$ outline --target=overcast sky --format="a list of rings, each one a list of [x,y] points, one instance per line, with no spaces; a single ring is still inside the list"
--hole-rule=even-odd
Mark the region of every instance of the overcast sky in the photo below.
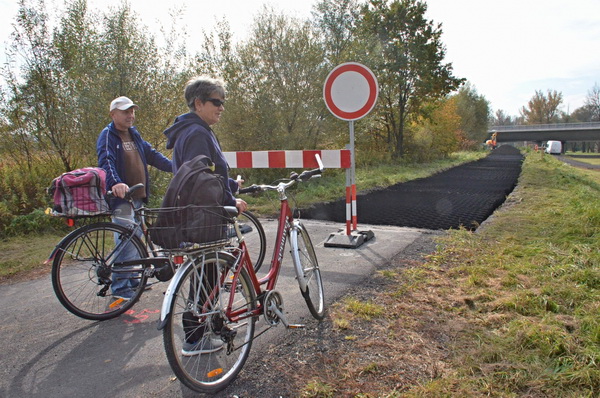
[[[470,0],[428,0],[427,18],[442,25],[442,40],[447,50],[446,62],[452,62],[455,76],[465,78],[489,101],[494,111],[501,109],[515,117],[537,90],[556,90],[563,94],[563,111],[572,111],[583,105],[587,93],[596,83],[600,85],[600,0],[502,0],[492,1]],[[158,22],[169,24],[169,9],[176,5],[185,5],[183,21],[191,32],[201,27],[208,28],[224,17],[228,20],[236,38],[243,38],[248,31],[253,18],[266,2],[289,15],[307,19],[316,0],[222,0],[218,1],[196,0],[129,0],[133,10],[139,14],[143,23],[151,28],[158,26]],[[4,44],[8,39],[17,9],[17,0],[0,0],[0,39]],[[87,0],[93,8],[119,4],[121,0]],[[195,42],[190,35],[187,45],[192,50],[199,48],[201,34]],[[46,0],[50,7],[63,4],[61,0]]]

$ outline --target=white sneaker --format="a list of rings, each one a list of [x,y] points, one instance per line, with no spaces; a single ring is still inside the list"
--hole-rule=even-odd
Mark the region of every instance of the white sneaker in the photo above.
[[[193,343],[185,342],[183,343],[182,354],[184,356],[192,356],[210,353],[218,351],[224,347],[224,342],[220,339],[204,336],[199,342]]]

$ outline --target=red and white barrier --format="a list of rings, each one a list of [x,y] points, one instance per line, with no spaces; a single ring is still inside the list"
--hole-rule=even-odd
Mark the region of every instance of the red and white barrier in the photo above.
[[[319,154],[321,158],[325,168],[351,168],[351,157],[350,150],[345,149],[343,150],[301,150],[279,151],[224,152],[225,158],[231,168],[314,168],[318,167],[314,154]]]
[[[340,168],[351,169],[351,152],[348,148],[342,150],[310,150],[268,151],[256,151],[224,152],[225,158],[231,168],[314,168],[318,167],[314,154],[319,154],[325,168]],[[356,201],[356,185],[349,183],[347,178],[346,195],[346,230],[348,235],[357,228]]]

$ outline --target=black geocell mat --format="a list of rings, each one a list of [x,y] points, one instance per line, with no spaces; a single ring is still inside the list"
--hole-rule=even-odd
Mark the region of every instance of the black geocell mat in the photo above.
[[[485,158],[449,169],[432,176],[394,185],[384,189],[357,195],[357,208],[358,224],[389,225],[437,230],[456,229],[462,227],[473,231],[500,206],[516,186],[521,170],[523,158],[518,149],[506,144],[497,148]],[[301,212],[303,218],[324,220],[345,223],[346,211],[345,198],[337,201],[315,205]]]

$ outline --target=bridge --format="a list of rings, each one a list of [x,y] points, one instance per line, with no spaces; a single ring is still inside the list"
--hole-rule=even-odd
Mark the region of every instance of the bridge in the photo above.
[[[491,135],[496,133],[496,142],[507,142],[530,141],[540,143],[550,140],[554,140],[563,142],[584,141],[600,141],[600,122],[594,122],[590,123],[574,123],[556,124],[534,125],[493,126],[487,132]]]

